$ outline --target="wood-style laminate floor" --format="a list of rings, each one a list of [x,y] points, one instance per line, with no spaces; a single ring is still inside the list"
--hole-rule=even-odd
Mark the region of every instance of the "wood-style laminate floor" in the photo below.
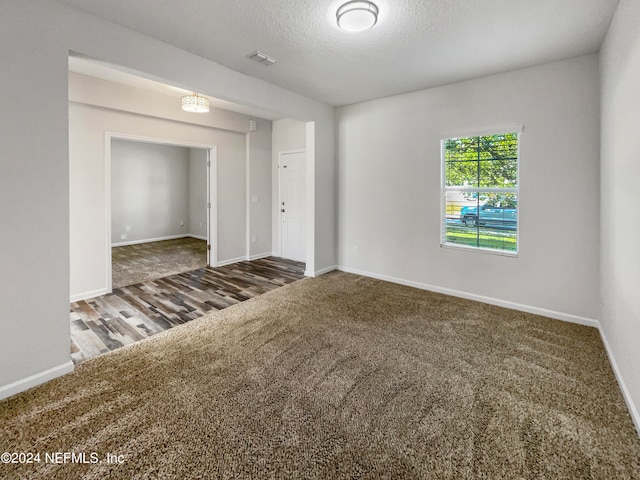
[[[70,307],[71,323],[71,357],[76,364],[155,334],[199,317],[212,309],[222,309],[297,280],[304,276],[304,263],[273,257],[259,260],[240,262],[226,266],[214,268],[208,267],[145,282],[114,289],[112,294],[72,303]]]

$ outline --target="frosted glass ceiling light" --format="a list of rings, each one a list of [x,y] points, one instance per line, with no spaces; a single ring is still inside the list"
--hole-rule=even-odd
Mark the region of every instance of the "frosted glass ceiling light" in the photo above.
[[[342,5],[337,12],[337,22],[340,28],[353,32],[360,32],[371,28],[376,24],[378,16],[378,8],[374,3],[366,1],[351,1]]]
[[[183,96],[181,100],[182,104],[182,108],[184,111],[200,113],[209,112],[209,101],[207,98],[200,96],[195,92],[191,95]]]

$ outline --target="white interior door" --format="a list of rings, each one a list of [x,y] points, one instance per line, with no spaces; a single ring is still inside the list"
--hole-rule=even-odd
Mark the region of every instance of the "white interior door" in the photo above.
[[[306,211],[306,179],[305,170],[306,156],[304,152],[280,153],[280,191],[281,257],[299,261],[306,261],[305,217]]]

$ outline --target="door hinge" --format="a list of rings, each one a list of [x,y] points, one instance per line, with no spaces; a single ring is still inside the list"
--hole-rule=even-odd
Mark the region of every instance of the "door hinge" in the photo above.
[[[211,160],[207,160],[207,166],[210,167],[211,165]]]
[[[211,245],[207,245],[207,250],[210,251],[211,251]]]
[[[211,202],[207,203],[207,208],[209,208],[210,210],[211,206],[211,203],[209,203]]]

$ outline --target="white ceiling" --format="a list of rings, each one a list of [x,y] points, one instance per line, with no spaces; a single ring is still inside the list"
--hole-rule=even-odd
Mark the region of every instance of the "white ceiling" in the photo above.
[[[57,0],[66,4],[176,46],[236,70],[265,80],[334,106],[339,106],[445,84],[598,51],[619,0],[374,0],[380,10],[379,23],[371,30],[358,34],[341,31],[336,24],[335,12],[344,0]],[[257,49],[279,60],[275,65],[267,66],[250,61],[246,56]]]

